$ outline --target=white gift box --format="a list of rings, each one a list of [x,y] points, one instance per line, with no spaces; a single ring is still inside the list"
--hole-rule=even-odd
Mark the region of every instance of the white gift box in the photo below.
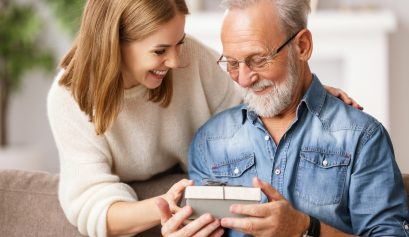
[[[232,214],[229,209],[232,204],[255,204],[260,203],[261,199],[261,192],[260,188],[249,187],[227,186],[188,186],[185,190],[185,194],[186,204],[192,207],[194,212],[190,219],[195,219],[203,214],[208,213],[212,214],[215,218],[232,217],[241,217],[241,215]]]

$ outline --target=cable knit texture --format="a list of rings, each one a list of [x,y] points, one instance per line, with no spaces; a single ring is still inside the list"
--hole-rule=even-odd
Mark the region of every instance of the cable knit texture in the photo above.
[[[214,114],[241,102],[241,92],[234,83],[216,64],[217,54],[195,40],[189,37],[186,41],[181,54],[181,60],[185,67],[173,71],[174,92],[171,104],[166,108],[162,108],[158,104],[147,101],[145,95],[145,89],[141,86],[126,90],[123,107],[115,123],[104,135],[97,136],[93,124],[88,122],[88,118],[79,108],[70,91],[57,84],[62,72],[56,77],[48,96],[48,115],[54,137],[59,151],[61,169],[59,188],[59,199],[62,207],[69,221],[78,228],[81,233],[90,236],[106,236],[106,214],[109,206],[115,201],[138,201],[138,196],[125,182],[140,180],[147,180],[156,174],[166,170],[178,163],[186,170],[188,148],[195,131]]]

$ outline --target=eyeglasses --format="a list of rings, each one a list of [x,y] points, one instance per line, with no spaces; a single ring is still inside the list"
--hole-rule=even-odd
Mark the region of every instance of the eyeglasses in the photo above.
[[[282,45],[268,55],[266,56],[255,55],[251,56],[248,57],[243,60],[238,60],[230,58],[226,58],[223,54],[217,61],[217,64],[221,67],[226,71],[230,73],[237,73],[240,63],[244,63],[253,71],[257,71],[255,72],[261,71],[266,68],[267,65],[272,62],[273,59],[279,54],[281,50],[293,40],[298,34],[301,30],[300,30],[287,39]]]

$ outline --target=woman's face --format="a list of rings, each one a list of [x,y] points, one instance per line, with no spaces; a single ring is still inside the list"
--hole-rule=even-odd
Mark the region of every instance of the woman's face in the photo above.
[[[124,87],[127,89],[138,85],[142,85],[149,89],[153,89],[160,86],[169,69],[179,67],[180,62],[179,57],[181,46],[184,42],[185,32],[184,34],[185,18],[185,14],[177,14],[173,19],[159,27],[157,31],[142,40],[124,43],[121,45],[121,49],[123,64],[121,70],[124,81]]]

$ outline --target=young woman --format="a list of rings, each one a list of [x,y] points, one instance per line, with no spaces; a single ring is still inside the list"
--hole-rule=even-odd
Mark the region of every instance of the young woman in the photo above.
[[[150,228],[160,223],[160,215],[153,199],[138,201],[137,195],[125,182],[147,179],[178,164],[186,168],[188,146],[196,129],[216,113],[241,102],[241,96],[234,84],[216,64],[217,55],[196,41],[186,36],[184,31],[185,17],[188,11],[184,0],[89,0],[86,4],[78,37],[73,47],[63,59],[61,65],[62,69],[49,92],[48,101],[48,116],[60,156],[60,173],[59,200],[68,220],[77,227],[82,234],[92,236],[134,234]],[[161,196],[170,204],[172,210],[176,210],[178,202],[185,187],[192,182],[182,179]],[[194,221],[188,225],[209,225],[210,233],[216,229],[214,220],[200,223]],[[343,98],[346,103],[354,103],[338,90],[330,87],[333,93]],[[221,233],[216,231],[215,236]]]

